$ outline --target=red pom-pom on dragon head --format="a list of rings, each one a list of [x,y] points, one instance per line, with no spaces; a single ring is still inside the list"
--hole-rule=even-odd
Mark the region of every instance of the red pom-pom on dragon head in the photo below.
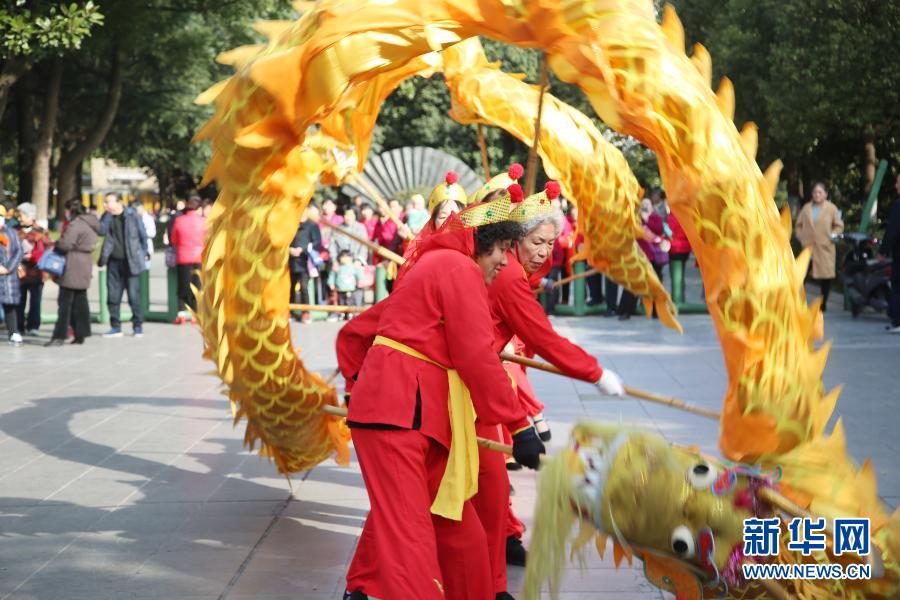
[[[508,173],[509,177],[514,180],[518,180],[524,173],[524,169],[521,164],[517,163],[513,163],[509,168]]]
[[[458,181],[458,175],[452,171],[448,171],[445,176],[445,183],[448,185],[452,185]]]

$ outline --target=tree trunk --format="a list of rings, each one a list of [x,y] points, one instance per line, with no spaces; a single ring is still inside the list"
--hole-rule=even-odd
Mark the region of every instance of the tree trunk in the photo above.
[[[878,162],[874,138],[869,129],[864,138],[864,190],[865,194],[869,194],[874,184],[877,166]]]
[[[23,203],[31,200],[32,183],[31,176],[31,170],[33,159],[32,155],[34,131],[33,118],[33,103],[28,96],[29,91],[25,85],[27,78],[19,85],[15,91],[18,142],[17,147],[17,170],[18,180],[17,203]]]
[[[116,49],[113,55],[105,104],[92,129],[69,149],[60,156],[58,175],[58,193],[57,214],[62,214],[62,205],[76,195],[80,187],[81,172],[80,168],[84,160],[102,143],[109,131],[117,113],[122,91],[123,77],[120,52]]]
[[[21,57],[14,56],[6,60],[0,73],[0,119],[2,119],[4,113],[11,88],[16,82],[30,67],[30,62]]]
[[[57,121],[63,65],[61,60],[57,58],[52,60],[46,91],[44,109],[37,137],[34,144],[34,163],[32,167],[32,197],[31,202],[37,206],[37,219],[42,220],[48,219],[48,204],[50,193],[50,180],[51,162],[53,147],[53,138]]]

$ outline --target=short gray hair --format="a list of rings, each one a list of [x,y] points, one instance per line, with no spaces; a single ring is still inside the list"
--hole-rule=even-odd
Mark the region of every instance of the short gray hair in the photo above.
[[[17,205],[17,211],[21,214],[27,215],[32,219],[36,218],[37,212],[37,208],[33,203],[29,202],[25,202]]]
[[[526,236],[538,227],[544,224],[549,223],[553,224],[555,229],[554,238],[559,236],[563,229],[564,221],[564,217],[560,209],[553,209],[549,212],[543,213],[528,220],[522,224]]]

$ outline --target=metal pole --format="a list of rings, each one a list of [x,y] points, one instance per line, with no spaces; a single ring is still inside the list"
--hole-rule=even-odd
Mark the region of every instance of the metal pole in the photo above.
[[[863,214],[859,232],[865,233],[870,223],[870,220],[876,206],[875,204],[888,164],[886,160],[882,160],[879,164],[873,184]]]

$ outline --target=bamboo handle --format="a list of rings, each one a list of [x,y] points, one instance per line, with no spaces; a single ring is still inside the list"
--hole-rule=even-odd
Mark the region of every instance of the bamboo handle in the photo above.
[[[401,256],[387,249],[372,241],[357,235],[344,228],[333,224],[323,219],[318,222],[322,224],[338,233],[350,238],[365,246],[385,258],[401,265],[405,264],[405,259]]]
[[[306,312],[311,311],[342,313],[361,313],[368,309],[368,307],[360,306],[326,305],[302,304],[289,304],[289,310]]]
[[[572,275],[555,282],[548,286],[536,288],[534,293],[540,293],[546,290],[562,286],[579,279],[589,277],[600,272],[596,269],[591,269],[581,273]]]
[[[628,386],[623,386],[627,395],[631,396],[682,410],[717,420],[722,416],[714,411],[697,407],[675,398],[667,397]],[[562,376],[569,377],[555,366],[532,359],[508,353],[502,352],[500,356],[501,360],[512,362],[528,367]]]
[[[485,178],[485,183],[491,179],[488,156],[483,126],[480,122],[477,125],[477,130],[482,160],[482,164]]]
[[[366,180],[359,176],[352,177],[350,182],[357,183],[363,187],[379,206],[384,213],[396,224],[399,230],[404,230],[409,231],[405,224],[403,224],[390,208],[386,201],[380,195],[374,187]],[[410,232],[406,239],[413,239],[414,235]]]
[[[626,385],[624,388],[626,393],[630,396],[634,397],[679,409],[712,419],[718,420],[722,417],[719,412],[695,406],[678,399],[661,395],[631,387]]]
[[[545,93],[549,84],[549,74],[546,53],[542,53],[539,80],[540,90],[536,117],[534,127],[534,137],[532,145],[529,149],[526,166],[525,195],[528,196],[534,193],[537,172],[537,150],[540,143],[540,139],[542,120],[542,115]]]

